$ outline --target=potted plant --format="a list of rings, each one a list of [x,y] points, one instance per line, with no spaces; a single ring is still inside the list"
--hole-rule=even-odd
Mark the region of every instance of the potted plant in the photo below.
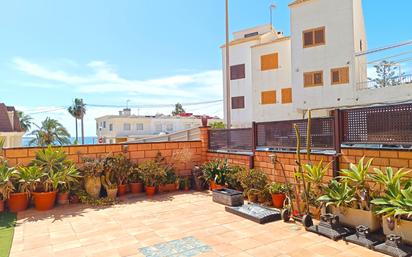
[[[383,171],[374,168],[374,174],[370,177],[380,185],[385,188],[385,191],[371,201],[374,205],[374,212],[378,215],[382,216],[383,229],[384,235],[394,234],[402,237],[405,242],[412,244],[412,180],[407,178],[406,175],[411,171],[406,171],[402,168],[395,173],[392,168],[388,167]]]
[[[79,183],[79,179],[81,178],[80,174],[77,168],[73,165],[70,166],[66,168],[64,168],[61,172],[61,174],[59,188],[57,196],[57,203],[60,204],[68,204],[69,202],[70,193],[72,186],[76,185]]]
[[[230,172],[230,168],[228,164],[227,159],[223,160],[217,159],[218,160],[209,161],[208,163],[204,164],[202,168],[204,180],[209,181],[210,189],[212,190],[225,188],[226,186],[226,175]]]
[[[143,185],[140,171],[138,167],[138,165],[134,165],[129,176],[130,188],[132,193],[134,194],[143,192]]]
[[[173,168],[166,167],[165,170],[165,174],[163,178],[162,176],[162,180],[159,186],[159,192],[172,192],[177,190],[178,177],[177,176]]]
[[[147,196],[152,196],[154,195],[156,190],[156,186],[158,186],[162,178],[166,175],[165,172],[164,168],[155,161],[153,160],[147,160],[139,165],[139,169],[141,173],[142,179],[144,183]]]
[[[29,204],[30,192],[33,190],[34,184],[39,175],[38,173],[39,171],[38,169],[29,167],[18,167],[13,173],[12,180],[13,186],[15,190],[9,194],[9,198],[7,202],[8,207],[11,212],[18,212],[26,210]]]
[[[107,194],[107,197],[112,200],[115,200],[118,192],[118,186],[115,181],[112,168],[108,166],[105,165],[105,167],[103,173],[100,178],[101,179],[101,183],[105,189]]]
[[[123,154],[119,154],[112,157],[108,157],[106,163],[106,165],[111,165],[110,169],[112,169],[113,174],[115,177],[118,188],[118,195],[121,196],[125,195],[127,191],[127,185],[129,176],[132,170],[132,164],[130,160],[124,155]]]
[[[10,196],[10,195],[15,189],[12,182],[12,177],[15,172],[16,171],[12,168],[8,167],[6,162],[1,162],[0,165],[0,213],[4,211],[5,209],[5,202]]]
[[[340,176],[338,177],[342,183],[346,183],[354,192],[355,201],[353,201],[351,206],[344,206],[337,208],[333,205],[330,206],[329,211],[338,216],[341,223],[354,228],[360,225],[368,226],[371,232],[378,230],[381,226],[378,217],[373,213],[370,200],[373,192],[369,182],[371,178],[369,171],[373,160],[371,158],[366,162],[364,157],[359,160],[358,165],[350,164],[349,169],[342,169],[340,172]]]
[[[180,189],[181,189],[185,191],[189,191],[190,189],[190,180],[188,176],[186,176],[179,179],[179,185]]]
[[[284,202],[286,198],[286,194],[288,189],[285,184],[281,183],[274,182],[268,185],[269,194],[270,193],[271,194],[272,202],[274,207],[279,209],[283,208]]]
[[[269,197],[267,188],[268,180],[267,176],[263,171],[254,169],[249,170],[245,169],[240,171],[239,175],[239,179],[242,187],[244,191],[243,192],[244,196],[248,198],[252,202],[256,202],[259,200],[259,196],[262,200],[265,198]]]
[[[84,180],[84,186],[85,190],[90,196],[94,198],[98,198],[100,196],[101,186],[101,181],[100,177],[102,173],[104,167],[104,163],[103,160],[96,158],[84,158],[82,163],[80,167],[80,170]]]

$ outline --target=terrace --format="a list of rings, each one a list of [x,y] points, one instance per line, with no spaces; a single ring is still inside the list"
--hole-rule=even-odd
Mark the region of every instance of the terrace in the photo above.
[[[129,160],[140,165],[155,160],[160,153],[168,163],[178,154],[186,156],[173,164],[176,175],[183,180],[188,177],[192,182],[192,191],[172,189],[173,193],[163,193],[147,196],[140,193],[120,194],[120,182],[113,182],[118,188],[104,185],[108,196],[111,189],[119,190],[119,195],[113,205],[97,206],[84,203],[54,204],[46,211],[39,211],[32,208],[18,212],[10,256],[215,256],[385,256],[377,252],[345,241],[334,241],[307,231],[300,223],[277,221],[261,225],[225,211],[225,207],[212,201],[211,192],[196,187],[193,167],[209,163],[215,164],[217,159],[226,159],[228,172],[235,167],[241,175],[239,180],[245,197],[250,201],[255,202],[251,189],[259,192],[255,195],[261,204],[272,205],[272,199],[261,201],[260,197],[265,198],[264,189],[268,186],[284,185],[286,180],[293,181],[298,167],[296,149],[297,138],[292,129],[295,124],[306,141],[307,120],[278,122],[257,123],[250,129],[212,130],[207,127],[200,128],[200,140],[180,142],[163,142],[67,146],[54,150],[65,153],[66,157],[80,167],[84,164],[84,157],[99,159],[109,154],[125,156]],[[403,168],[412,168],[411,143],[411,104],[403,104],[355,109],[336,110],[331,117],[313,119],[309,142],[314,149],[309,162],[307,155],[301,156],[303,163],[332,163],[324,168],[324,173],[318,183],[327,189],[341,171],[350,167],[350,163],[359,163],[362,157],[373,158],[372,166],[365,165],[364,169],[371,173],[374,167],[383,170],[390,165],[396,173]],[[1,153],[11,167],[28,165],[44,148],[8,148]],[[155,175],[153,167],[149,169],[139,166],[148,193],[151,183],[150,176]],[[385,231],[385,219],[379,219],[384,223],[384,232],[378,231],[380,236],[392,234],[400,235],[410,244],[409,232]],[[240,187],[225,181],[217,181],[216,177],[206,180],[211,186],[215,183],[221,186]],[[405,174],[399,184],[407,186],[411,175]],[[355,209],[366,212],[375,219],[380,218],[369,210]],[[411,221],[403,216],[398,217],[403,219],[398,228]],[[113,170],[115,177],[119,176],[121,164]],[[154,182],[160,191],[166,182]],[[0,218],[0,238],[5,230],[1,224],[4,220]],[[376,193],[382,193],[388,186],[381,185]],[[319,220],[319,213],[311,211],[313,217]],[[256,172],[257,178],[250,175],[252,167]],[[348,224],[353,229],[362,224]],[[278,163],[273,163],[273,155],[276,155]],[[354,208],[345,204],[347,212]],[[7,232],[6,241],[13,235]],[[208,167],[202,169],[205,177]],[[258,187],[264,178],[263,188]],[[284,174],[279,163],[283,164]],[[99,193],[96,197],[105,197]],[[99,180],[102,173],[97,173]],[[315,220],[315,224],[323,224]],[[248,189],[247,184],[253,184]]]
[[[105,208],[93,208],[79,204],[65,207],[59,207],[47,212],[40,213],[32,209],[19,214],[11,253],[11,257],[52,256],[75,256],[79,257],[88,256],[108,256],[113,257],[136,256],[254,256],[260,257],[269,256],[365,256],[383,256],[359,246],[341,241],[335,242],[328,239],[305,231],[302,226],[291,223],[276,222],[263,225],[259,225],[224,211],[224,207],[211,201],[210,193],[189,192],[160,195],[148,200],[145,196],[130,196],[122,199],[121,203]],[[183,241],[178,246],[181,252],[174,252],[167,242],[175,240]],[[160,249],[157,255],[149,255],[146,250],[154,246]],[[181,240],[188,238],[194,240],[203,247],[195,248],[190,240]],[[161,255],[161,249],[169,253]]]

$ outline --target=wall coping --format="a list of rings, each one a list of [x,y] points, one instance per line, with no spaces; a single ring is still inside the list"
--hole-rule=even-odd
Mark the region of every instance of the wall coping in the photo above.
[[[223,154],[234,155],[249,156],[253,156],[253,152],[248,153],[246,152],[238,152],[222,151],[209,150],[206,152],[210,153]]]
[[[412,148],[408,149],[402,148],[393,148],[387,147],[389,148],[385,148],[379,147],[381,148],[369,147],[362,147],[346,146],[342,146],[341,149],[350,149],[363,150],[367,150],[384,151],[397,151],[408,152],[412,152]]]

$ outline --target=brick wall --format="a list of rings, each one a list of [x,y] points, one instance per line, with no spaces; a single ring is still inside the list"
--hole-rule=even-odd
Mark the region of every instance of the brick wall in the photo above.
[[[234,165],[242,166],[246,167],[250,167],[250,162],[252,157],[250,155],[238,154],[231,154],[212,152],[207,152],[205,161],[209,161],[217,159],[227,159],[229,164]]]
[[[178,175],[188,175],[194,165],[198,165],[201,164],[202,158],[202,141],[193,141],[191,142],[178,142],[144,143],[122,145],[122,144],[87,145],[69,146],[60,147],[62,150],[67,153],[68,157],[76,163],[80,162],[82,157],[98,157],[106,155],[109,153],[117,154],[118,153],[126,153],[132,161],[139,163],[149,159],[153,159],[159,151],[166,159],[170,159],[173,154],[180,153],[190,156],[187,161],[177,163],[176,166]],[[40,148],[25,147],[23,148],[14,148],[4,149],[3,155],[8,161],[11,166],[21,165],[26,165],[34,158],[36,153]]]

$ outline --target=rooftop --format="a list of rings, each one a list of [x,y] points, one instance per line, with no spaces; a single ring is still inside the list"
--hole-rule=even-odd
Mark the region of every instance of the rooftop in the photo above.
[[[22,130],[20,126],[19,119],[16,111],[14,107],[12,106],[7,106],[3,103],[0,103],[0,132],[22,132]]]

